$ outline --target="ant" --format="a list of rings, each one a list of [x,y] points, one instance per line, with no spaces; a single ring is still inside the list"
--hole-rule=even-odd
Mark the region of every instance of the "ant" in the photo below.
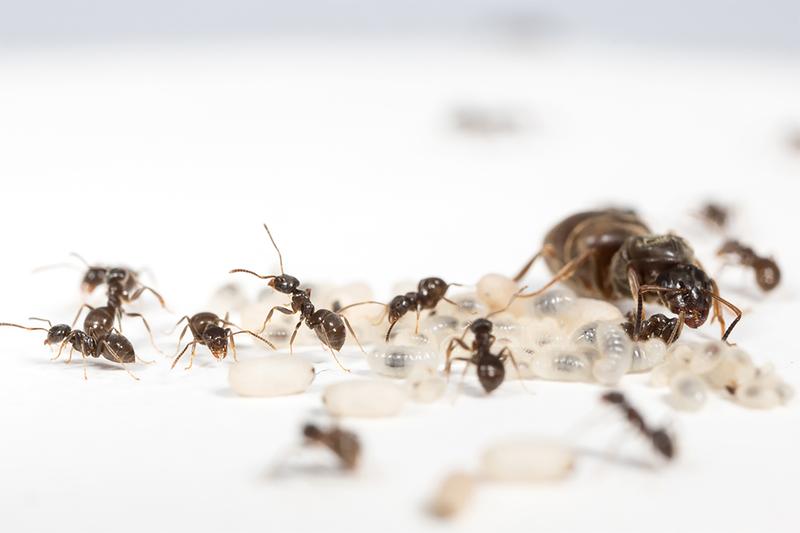
[[[669,318],[663,314],[657,313],[643,320],[639,334],[638,339],[642,341],[652,338],[657,338],[662,340],[668,345],[673,343],[680,336],[679,321],[677,318]],[[627,321],[621,324],[626,333],[633,339],[635,324],[635,317],[632,310],[626,314]]]
[[[309,443],[319,444],[324,446],[331,450],[339,459],[344,469],[349,470],[354,470],[360,457],[361,449],[360,441],[354,433],[335,427],[326,430],[310,423],[303,426],[303,434]]]
[[[781,276],[781,271],[774,259],[760,256],[751,248],[742,244],[736,240],[726,240],[717,252],[717,256],[726,256],[734,260],[743,266],[752,268],[755,272],[756,282],[763,291],[771,291],[779,284]]]
[[[516,370],[518,375],[521,375],[517,362],[508,346],[503,347],[498,353],[492,353],[491,349],[496,339],[492,332],[493,324],[488,318],[493,315],[507,310],[521,291],[514,295],[508,305],[503,309],[490,313],[487,317],[474,320],[464,331],[461,337],[452,337],[448,343],[446,354],[445,374],[449,376],[453,360],[468,363],[464,370],[465,374],[469,364],[475,365],[479,381],[484,391],[488,394],[498,388],[503,382],[505,378],[505,360],[510,359]],[[450,357],[457,346],[470,352],[470,357]],[[464,342],[467,332],[472,332],[474,337],[471,346]]]
[[[616,407],[624,414],[629,423],[651,442],[656,451],[666,459],[669,460],[673,459],[675,454],[675,447],[674,440],[664,428],[652,428],[648,426],[644,419],[637,409],[632,406],[621,392],[615,391],[611,391],[601,395],[601,401]]]
[[[700,209],[696,216],[710,225],[720,230],[724,230],[730,220],[730,209],[723,205],[713,202],[706,202]]]
[[[127,369],[126,364],[135,362],[137,358],[133,346],[127,338],[120,334],[109,330],[100,336],[94,336],[65,324],[58,324],[54,325],[47,319],[32,317],[30,319],[48,323],[48,328],[24,326],[12,323],[0,323],[0,326],[9,326],[32,331],[43,331],[48,334],[43,344],[50,346],[60,344],[58,353],[52,360],[58,359],[65,345],[70,343],[70,351],[67,363],[71,362],[73,351],[77,351],[84,357],[84,379],[87,379],[85,363],[88,356],[97,358],[101,356],[110,361],[121,364],[128,374],[137,381],[140,379]]]
[[[298,331],[304,322],[309,329],[313,330],[322,344],[328,348],[337,364],[345,371],[350,371],[341,364],[336,354],[343,346],[346,339],[346,331],[350,332],[362,352],[364,351],[349,321],[341,312],[345,307],[336,312],[326,309],[316,309],[311,300],[311,289],[300,289],[300,281],[296,278],[285,273],[283,264],[282,255],[267,225],[263,224],[273,246],[278,253],[281,275],[261,275],[249,270],[239,268],[231,270],[230,273],[244,272],[262,279],[269,279],[268,286],[281,293],[291,296],[291,308],[279,305],[271,308],[266,317],[258,334],[262,333],[276,310],[287,315],[300,314],[300,318],[295,327],[289,343],[290,354]],[[378,303],[376,302],[360,302],[364,303]]]
[[[175,324],[176,329],[185,319],[187,323],[183,329],[179,338],[175,358],[170,368],[174,368],[179,360],[190,346],[192,347],[189,363],[185,370],[189,370],[192,366],[198,344],[207,346],[213,357],[220,361],[228,355],[228,339],[232,348],[234,361],[238,361],[234,336],[242,333],[246,333],[259,339],[274,349],[274,345],[266,339],[248,330],[243,330],[228,320],[228,313],[223,319],[210,312],[200,312],[190,317],[185,315]],[[194,339],[186,345],[182,351],[178,352],[182,340],[188,328]],[[240,331],[234,332],[228,327],[222,326],[236,326]]]
[[[440,301],[445,301],[458,307],[459,304],[449,299],[445,295],[450,286],[464,286],[456,283],[446,283],[443,279],[436,277],[430,277],[420,280],[417,286],[417,291],[408,292],[402,295],[397,295],[387,304],[372,301],[355,303],[339,309],[340,313],[354,306],[370,303],[382,305],[386,308],[378,323],[388,314],[388,319],[390,326],[385,335],[385,341],[388,342],[393,328],[402,317],[412,310],[416,311],[416,327],[414,331],[418,333],[421,310],[429,310],[433,311]]]
[[[537,259],[543,256],[554,276],[546,285],[537,291],[519,296],[525,298],[537,296],[559,282],[567,282],[582,296],[613,300],[630,295],[637,303],[633,334],[634,341],[640,338],[644,317],[643,302],[647,294],[647,300],[659,302],[678,315],[678,331],[685,325],[696,329],[705,323],[713,306],[712,322],[719,319],[722,333],[722,340],[726,340],[742,316],[741,310],[720,296],[716,282],[708,276],[695,257],[693,250],[685,240],[673,234],[654,235],[633,211],[608,209],[600,211],[579,213],[567,218],[552,228],[545,238],[543,248],[527,262],[513,280],[518,281],[523,278]],[[734,312],[737,316],[726,329],[720,303]]]

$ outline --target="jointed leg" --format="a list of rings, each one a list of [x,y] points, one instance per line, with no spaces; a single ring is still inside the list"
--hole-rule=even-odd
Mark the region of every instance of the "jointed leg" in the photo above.
[[[151,344],[156,350],[160,355],[165,355],[163,351],[159,348],[155,342],[152,331],[149,325],[144,316],[139,313],[124,312],[124,315],[130,317],[137,317],[141,319],[144,326],[148,333]]]
[[[128,369],[126,364],[122,360],[122,359],[113,349],[110,344],[104,341],[100,341],[100,349],[106,348],[112,356],[134,380],[139,381],[139,378]]]
[[[362,352],[366,354],[366,353],[358,338],[349,321],[345,316],[339,315],[343,320],[348,330],[359,347]]]
[[[282,306],[275,306],[271,308],[262,325],[260,329],[257,333],[259,334],[263,333],[273,314],[276,310],[282,313],[288,315],[292,315],[296,313],[292,310]]]
[[[497,356],[503,361],[507,358],[511,360],[513,366],[516,372],[521,385],[526,391],[528,391],[527,387],[526,387],[519,367],[515,357],[508,346],[504,346],[500,351]]]
[[[578,256],[565,264],[554,276],[550,281],[541,288],[531,293],[519,295],[518,298],[528,298],[537,296],[545,292],[557,283],[571,278],[582,264],[594,257],[595,251],[594,249],[588,249]]]
[[[530,269],[539,258],[546,255],[553,256],[555,255],[555,248],[549,244],[545,244],[542,249],[533,256],[522,268],[518,273],[514,276],[513,281],[518,282],[523,279]]]
[[[335,361],[340,368],[346,372],[350,372],[349,368],[344,367],[340,361],[332,347],[331,347],[327,332],[324,331],[324,329],[320,328],[325,338],[325,342],[324,343],[331,353]]]
[[[188,323],[183,329],[179,337],[177,345],[175,354],[177,355],[177,354],[180,349],[180,345],[185,335],[186,331],[191,327]]]
[[[71,324],[71,328],[75,329],[74,328],[84,309],[84,308],[88,308],[90,311],[95,309],[94,308],[94,307],[88,304],[83,303],[80,307],[74,319]]]
[[[142,285],[128,298],[128,301],[134,301],[138,299],[142,295],[144,291],[148,291],[152,293],[157,299],[162,308],[167,309],[166,303],[161,295],[156,291],[152,288],[148,286]]]
[[[191,368],[196,349],[196,345],[198,344],[198,341],[194,340],[186,344],[184,348],[175,358],[171,366],[171,370],[175,367],[179,359],[180,359],[190,346],[192,347],[192,350],[190,358],[190,363],[186,368],[187,370]]]

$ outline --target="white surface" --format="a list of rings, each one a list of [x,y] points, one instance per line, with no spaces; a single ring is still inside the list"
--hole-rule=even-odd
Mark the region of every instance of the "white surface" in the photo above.
[[[32,267],[61,261],[73,249],[92,261],[150,266],[168,303],[180,314],[199,311],[232,267],[272,268],[276,261],[259,225],[269,221],[285,256],[288,271],[304,280],[371,281],[383,299],[394,280],[434,275],[470,284],[488,271],[513,272],[536,249],[546,228],[571,211],[609,203],[637,206],[657,231],[675,229],[693,240],[706,263],[716,242],[686,214],[709,195],[739,206],[736,234],[780,259],[786,283],[763,300],[754,292],[750,274],[726,271],[722,291],[749,311],[733,338],[762,362],[770,359],[792,384],[800,385],[797,357],[797,201],[800,155],[787,150],[785,135],[800,122],[800,72],[795,64],[758,58],[690,57],[657,52],[632,54],[586,47],[524,51],[382,45],[295,46],[276,43],[227,48],[33,52],[0,56],[0,174],[3,180],[2,320],[22,322],[31,314],[68,322],[79,301],[77,270],[30,274]],[[306,396],[247,400],[228,390],[226,364],[212,364],[203,350],[192,372],[170,371],[168,361],[137,369],[141,383],[108,366],[92,362],[86,383],[79,364],[51,363],[38,335],[3,328],[0,382],[0,526],[4,530],[130,531],[179,529],[190,531],[395,531],[456,529],[466,531],[793,531],[798,519],[794,484],[800,473],[797,404],[767,412],[748,411],[715,398],[698,414],[673,413],[642,377],[624,379],[623,386],[653,421],[673,421],[681,456],[671,467],[656,470],[586,459],[570,480],[552,487],[481,486],[470,510],[450,527],[427,519],[422,507],[445,473],[475,466],[486,444],[515,435],[567,436],[580,446],[614,452],[621,434],[628,437],[622,458],[651,458],[647,444],[626,433],[621,419],[596,408],[599,386],[529,382],[530,395],[512,380],[486,399],[470,383],[455,404],[411,405],[396,419],[345,421],[364,440],[364,468],[355,478],[265,478],[265,474],[299,438],[300,423],[321,413],[319,395],[325,384],[348,378],[317,352],[321,373]],[[449,110],[463,102],[522,109],[529,127],[519,136],[483,139],[458,136],[449,127]],[[142,307],[161,332],[177,319],[147,305]],[[352,352],[345,361],[362,375],[367,364]],[[131,334],[142,356],[151,356],[144,337]],[[581,423],[595,415],[603,420],[591,429]],[[541,266],[530,281],[546,279]],[[255,292],[257,281],[241,279]]]

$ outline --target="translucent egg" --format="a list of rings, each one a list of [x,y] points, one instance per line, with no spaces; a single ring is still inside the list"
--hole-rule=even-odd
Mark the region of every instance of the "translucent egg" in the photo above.
[[[665,342],[657,338],[652,338],[645,341],[634,343],[633,356],[631,366],[631,372],[640,372],[649,370],[662,363],[665,359],[667,351],[667,346]]]
[[[780,405],[781,399],[775,388],[767,385],[759,380],[755,380],[737,387],[735,393],[735,398],[738,403],[746,407],[760,409],[768,409]]]
[[[701,378],[690,372],[682,371],[675,374],[670,381],[670,392],[669,401],[671,405],[677,409],[689,411],[695,411],[701,408],[705,403],[707,399],[707,385]]]
[[[596,346],[600,356],[594,363],[592,371],[596,381],[606,385],[614,385],[620,380],[622,376],[630,370],[633,356],[633,344],[627,334],[617,322],[602,322],[598,324],[596,335]]]
[[[552,345],[544,348],[533,356],[533,370],[535,374],[544,379],[566,381],[590,381],[592,377],[592,361],[587,352],[593,350],[588,347],[580,347],[573,345]]]
[[[563,315],[573,304],[577,298],[574,292],[565,287],[559,287],[550,290],[532,299],[531,304],[534,316],[543,317],[555,317]]]
[[[367,361],[371,370],[379,375],[396,378],[406,378],[416,368],[420,367],[434,369],[438,368],[439,356],[431,350],[418,346],[407,346],[388,344],[380,344],[367,354]]]
[[[422,320],[420,328],[424,335],[431,339],[438,344],[446,341],[451,337],[457,335],[461,335],[462,331],[459,327],[459,320],[453,316],[436,313],[436,314],[427,316]]]
[[[756,374],[756,368],[752,360],[748,354],[742,350],[737,348],[727,347],[722,356],[721,360],[709,372],[705,374],[705,378],[711,387],[717,389],[735,390],[742,384],[752,381]]]
[[[502,344],[510,344],[522,342],[528,338],[527,334],[528,330],[526,322],[518,319],[509,313],[505,313],[494,315],[491,319],[493,326],[492,332],[498,342]]]
[[[438,304],[441,306],[448,306],[442,310],[464,322],[470,323],[476,319],[485,316],[489,313],[488,309],[478,298],[476,294],[472,293],[462,293],[448,298],[457,304],[454,306],[446,302]]]
[[[689,369],[696,374],[706,374],[715,368],[721,361],[725,353],[729,351],[729,346],[722,341],[713,341],[694,346],[691,358],[689,362]]]

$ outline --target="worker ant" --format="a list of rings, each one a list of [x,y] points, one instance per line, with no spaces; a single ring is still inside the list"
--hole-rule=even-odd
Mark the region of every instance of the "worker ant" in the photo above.
[[[713,306],[712,322],[717,318],[720,322],[723,341],[727,339],[743,314],[738,308],[720,296],[716,282],[707,275],[695,257],[692,249],[685,240],[675,235],[654,235],[634,212],[612,209],[601,211],[579,213],[569,217],[558,224],[546,235],[542,249],[528,261],[514,279],[518,281],[523,278],[537,259],[543,256],[554,275],[553,279],[537,291],[519,296],[525,298],[537,296],[559,282],[567,282],[582,296],[613,300],[630,295],[638,303],[632,338],[640,339],[644,317],[643,300],[660,302],[678,316],[678,332],[684,324],[695,329],[705,323]],[[726,329],[720,303],[734,312],[737,316]]]
[[[191,369],[198,344],[207,346],[213,357],[219,360],[226,358],[228,353],[228,343],[229,339],[233,354],[234,360],[238,361],[234,336],[242,333],[246,333],[262,341],[274,349],[276,348],[270,341],[250,331],[240,328],[228,320],[228,313],[223,319],[210,312],[200,312],[190,317],[185,315],[175,324],[176,329],[185,319],[187,323],[181,333],[176,350],[176,356],[171,366],[172,369],[190,346],[192,347],[189,363],[185,370]],[[179,354],[180,344],[188,328],[191,332],[193,338]],[[232,326],[237,328],[241,331],[234,332],[228,327],[222,326]]]
[[[363,353],[364,351],[349,321],[341,312],[344,308],[336,312],[326,309],[316,309],[311,300],[311,289],[300,289],[300,281],[296,278],[285,273],[281,253],[275,242],[267,225],[263,225],[278,255],[281,275],[261,275],[246,269],[232,269],[230,273],[244,272],[260,278],[269,280],[268,285],[276,291],[291,296],[291,308],[279,305],[271,308],[266,317],[258,334],[263,332],[276,310],[287,315],[300,314],[300,318],[295,327],[289,343],[290,354],[298,331],[304,322],[309,329],[313,330],[322,344],[328,348],[337,364],[345,371],[350,371],[341,364],[336,354],[344,345],[348,330]],[[359,302],[363,303],[378,303],[376,302]],[[353,307],[354,304],[346,307]]]
[[[308,423],[303,428],[303,434],[309,443],[313,443],[323,445],[332,451],[339,459],[344,469],[349,470],[354,470],[357,466],[361,451],[361,447],[359,439],[354,433],[335,427],[328,429],[323,429],[314,424]]]
[[[706,202],[696,214],[696,216],[711,226],[719,230],[724,230],[730,220],[730,209],[723,205],[713,202]]]
[[[517,362],[508,346],[504,346],[498,353],[492,353],[492,347],[497,337],[492,333],[494,325],[488,317],[502,312],[509,308],[521,291],[513,296],[505,308],[491,313],[484,318],[479,318],[470,323],[461,336],[451,338],[446,349],[445,368],[445,374],[449,376],[453,361],[462,361],[466,363],[464,374],[470,364],[475,365],[478,378],[483,389],[488,394],[498,388],[503,382],[505,378],[505,361],[510,359],[519,376],[521,375]],[[457,346],[472,354],[468,357],[452,357],[452,353]],[[468,331],[472,333],[474,337],[471,346],[463,341]]]
[[[621,392],[615,391],[611,391],[601,395],[601,401],[616,407],[624,414],[628,422],[646,438],[649,440],[657,452],[667,460],[673,459],[675,454],[675,447],[674,440],[664,428],[653,428],[648,425],[637,409],[632,406]]]
[[[760,256],[751,248],[743,244],[736,240],[726,240],[717,252],[717,255],[729,258],[740,265],[754,269],[757,284],[764,291],[771,291],[779,284],[781,277],[781,271],[774,259]]]
[[[30,327],[12,323],[0,323],[0,326],[9,326],[32,331],[43,331],[48,334],[43,344],[51,346],[58,344],[59,350],[53,361],[59,358],[65,345],[70,343],[70,350],[67,363],[71,362],[73,351],[79,352],[84,360],[84,379],[87,379],[85,363],[88,356],[97,358],[101,356],[112,362],[119,363],[132,378],[139,380],[125,365],[136,361],[137,357],[133,347],[129,340],[119,333],[110,330],[101,335],[94,336],[65,324],[58,324],[54,325],[47,319],[33,317],[29,319],[48,323],[48,328],[40,327]]]

